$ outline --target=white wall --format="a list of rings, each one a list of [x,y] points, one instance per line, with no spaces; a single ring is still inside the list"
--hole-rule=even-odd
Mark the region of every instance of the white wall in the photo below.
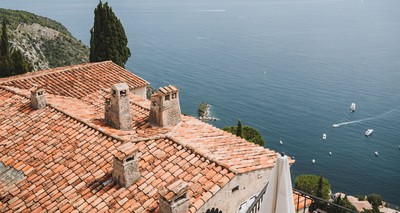
[[[146,99],[147,87],[145,86],[141,87],[139,87],[132,90],[130,90],[130,92],[136,95],[143,97],[145,99]]]

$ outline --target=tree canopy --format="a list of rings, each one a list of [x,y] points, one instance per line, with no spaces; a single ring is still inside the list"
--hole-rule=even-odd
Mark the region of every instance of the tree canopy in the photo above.
[[[245,139],[250,142],[252,142],[261,146],[265,146],[265,141],[258,130],[249,126],[244,125],[243,126],[241,121],[238,121],[238,125],[236,126],[227,126],[223,128],[223,130],[231,133],[241,137]]]
[[[96,62],[108,60],[111,60],[115,63],[123,67],[128,59],[131,55],[130,49],[127,47],[128,41],[124,28],[120,21],[109,6],[107,2],[104,4],[100,1],[97,7],[94,11],[94,25],[91,30],[90,51],[90,62]]]
[[[346,195],[343,199],[340,194],[335,200],[334,203],[338,205],[354,211],[357,211],[357,209],[348,199]],[[329,212],[336,213],[342,213],[343,211],[343,210],[333,206],[329,208]]]
[[[27,61],[21,51],[17,49],[11,51],[7,33],[7,23],[5,19],[3,19],[2,24],[2,29],[0,45],[0,77],[6,77],[25,73],[31,71],[33,68],[31,64]]]
[[[308,174],[304,174],[306,175],[301,175],[296,177],[294,183],[295,181],[295,188],[308,193],[312,195],[320,197],[326,200],[328,200],[329,199],[330,187],[329,181],[325,178],[321,176],[319,176]]]

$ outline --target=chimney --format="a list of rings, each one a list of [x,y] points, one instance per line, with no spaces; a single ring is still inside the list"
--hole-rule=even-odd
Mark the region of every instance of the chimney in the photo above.
[[[188,188],[188,184],[182,180],[178,179],[178,180],[173,181],[158,191],[160,195],[159,200],[159,213],[178,213],[187,212],[189,208]]]
[[[132,117],[130,113],[129,86],[125,83],[120,83],[118,84],[114,84],[111,89],[111,95],[105,99],[105,122],[109,125],[121,130],[132,130]]]
[[[151,103],[149,119],[149,123],[153,126],[157,126],[162,127],[167,126],[171,126],[175,125],[181,121],[181,113],[179,101],[179,91],[177,87],[169,85],[170,86],[163,87],[158,89],[157,93],[153,94],[150,99]]]
[[[135,149],[131,151],[132,154],[125,156],[121,159],[120,157],[114,156],[113,169],[112,176],[113,180],[117,182],[120,186],[127,188],[137,181],[140,177],[140,173],[138,165],[137,154],[137,149]]]
[[[31,99],[30,106],[30,107],[37,110],[37,109],[41,109],[45,107],[46,107],[45,89],[41,87],[37,87],[35,84],[34,87],[30,89],[31,94],[30,101]]]

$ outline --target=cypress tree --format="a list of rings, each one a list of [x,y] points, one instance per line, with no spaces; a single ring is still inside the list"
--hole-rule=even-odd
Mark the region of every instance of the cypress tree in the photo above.
[[[237,136],[241,137],[242,135],[242,133],[243,129],[242,124],[240,120],[238,120],[237,128],[236,135]]]
[[[25,59],[22,53],[22,52],[17,49],[15,49],[11,54],[9,47],[9,43],[7,33],[7,26],[6,21],[7,20],[3,19],[2,26],[2,32],[0,45],[0,77],[6,77],[25,73],[31,71],[33,68],[31,64]]]
[[[94,11],[94,25],[90,32],[91,32],[90,49],[90,62],[96,62],[108,60],[111,60],[115,63],[123,67],[128,59],[131,55],[130,50],[127,46],[128,42],[123,26],[120,21],[109,6],[107,2],[104,4],[100,1],[97,7]]]
[[[9,48],[7,32],[6,21],[7,20],[3,19],[2,24],[2,31],[0,47],[0,58],[4,58],[8,56],[9,54]]]

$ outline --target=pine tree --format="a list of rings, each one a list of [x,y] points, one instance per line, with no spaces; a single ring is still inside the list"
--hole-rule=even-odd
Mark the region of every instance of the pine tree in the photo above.
[[[90,51],[90,62],[96,62],[110,60],[119,65],[124,67],[125,63],[131,55],[130,50],[127,46],[128,42],[123,26],[120,21],[113,12],[111,7],[109,7],[107,2],[104,4],[100,1],[97,7],[94,11],[94,25],[91,30]]]
[[[237,136],[241,137],[242,135],[242,133],[243,129],[242,124],[240,120],[238,120],[237,128],[236,135]]]

